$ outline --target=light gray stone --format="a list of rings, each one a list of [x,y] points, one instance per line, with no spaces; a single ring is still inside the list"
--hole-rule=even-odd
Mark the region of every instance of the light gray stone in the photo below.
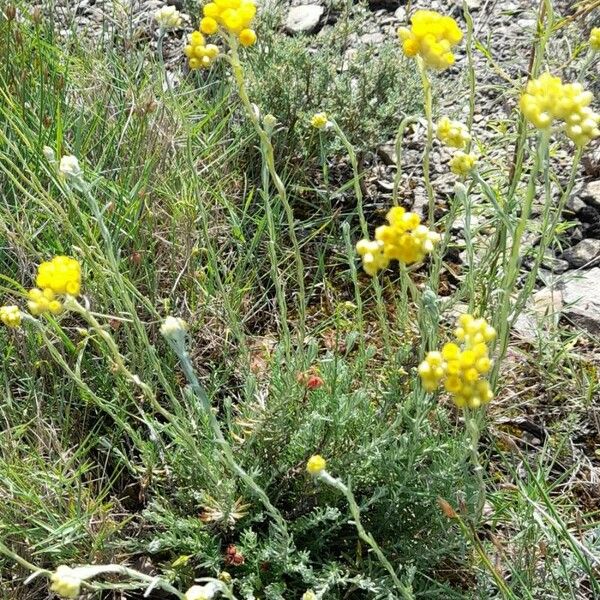
[[[600,258],[600,240],[591,238],[583,239],[583,240],[565,251],[562,256],[562,259],[567,261],[572,268],[592,267]]]
[[[394,14],[395,18],[403,22],[406,21],[406,8],[402,6],[401,6],[396,9],[396,10]]]
[[[565,307],[562,312],[574,322],[587,330],[594,335],[600,334],[600,268],[597,267],[584,272],[579,276],[574,277],[562,285],[562,297]]]
[[[317,4],[308,4],[292,7],[289,12],[287,17],[285,26],[288,31],[292,33],[309,33],[315,30],[324,12],[324,7]]]
[[[582,190],[581,193],[581,199],[587,204],[596,208],[600,209],[600,179],[589,182]]]

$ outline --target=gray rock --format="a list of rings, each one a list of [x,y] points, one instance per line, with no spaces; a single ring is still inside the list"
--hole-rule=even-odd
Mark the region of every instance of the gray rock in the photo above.
[[[573,213],[577,214],[588,205],[581,199],[579,195],[572,195],[568,200],[566,204],[567,209]]]
[[[554,256],[554,255],[551,251],[546,252],[542,261],[542,266],[551,271],[558,274],[566,272],[569,268],[569,263],[565,260],[560,259]]]
[[[396,10],[394,14],[395,18],[403,22],[406,21],[406,8],[402,6],[401,6],[396,9]]]
[[[514,332],[524,341],[532,343],[539,339],[546,339],[551,326],[555,326],[558,322],[563,306],[562,292],[558,290],[549,288],[545,288],[534,294],[521,314],[518,316],[513,325]]]
[[[379,32],[369,33],[365,34],[360,37],[360,41],[364,44],[369,45],[378,45],[384,42],[386,38],[383,34]]]
[[[583,240],[565,251],[562,256],[562,259],[567,261],[571,267],[575,268],[588,267],[593,266],[600,258],[600,240],[588,238]]]
[[[305,4],[307,5],[296,6],[291,8],[288,14],[285,27],[291,33],[309,33],[315,30],[324,12],[324,7],[317,4]]]
[[[581,193],[581,198],[585,203],[598,209],[600,209],[600,179],[589,182],[582,190]]]
[[[600,334],[600,268],[597,267],[585,272],[579,277],[575,277],[562,285],[562,298],[565,305],[564,314],[573,321],[593,334],[596,335]]]

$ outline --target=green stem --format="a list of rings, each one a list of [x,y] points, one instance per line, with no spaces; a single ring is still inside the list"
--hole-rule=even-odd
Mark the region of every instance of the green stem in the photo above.
[[[427,133],[426,144],[423,157],[423,176],[428,198],[428,222],[430,229],[434,223],[435,200],[435,194],[431,183],[430,166],[430,159],[433,142],[433,132],[434,128],[433,121],[433,104],[431,83],[423,60],[417,56],[417,64],[421,78],[424,96],[424,109],[427,122]]]
[[[415,116],[407,116],[400,123],[396,137],[395,144],[396,171],[394,179],[392,198],[394,206],[398,206],[398,195],[402,172],[402,151],[404,134],[408,125],[414,123],[419,119]]]
[[[356,153],[352,145],[344,133],[335,120],[331,120],[333,128],[340,138],[347,151],[351,163],[353,174],[353,185],[356,198],[358,215],[362,234],[366,238],[368,235],[368,229],[366,220],[364,215],[363,202],[363,195],[360,183],[360,176],[357,157]]]
[[[4,555],[10,559],[16,562],[23,567],[31,571],[47,575],[51,575],[51,571],[43,569],[37,567],[20,556],[10,549],[3,543],[0,540],[0,553]]]
[[[264,154],[263,152],[263,163],[261,171],[265,206],[265,213],[267,221],[267,228],[269,236],[268,247],[268,253],[271,265],[271,276],[275,288],[276,296],[279,307],[280,325],[282,329],[286,350],[289,354],[290,335],[287,317],[288,313],[284,287],[283,278],[279,276],[277,254],[276,250],[277,234],[269,193],[269,173]]]
[[[161,71],[161,75],[165,82],[168,91],[172,90],[171,89],[170,84],[168,77],[164,60],[163,43],[165,35],[165,31],[161,26],[157,43],[157,53],[160,67]]]
[[[294,252],[298,290],[299,338],[299,349],[303,348],[305,336],[306,306],[306,298],[304,280],[304,266],[295,229],[295,224],[293,212],[287,196],[285,185],[276,171],[273,147],[267,133],[261,125],[249,98],[246,87],[244,72],[239,56],[237,39],[229,35],[230,54],[229,59],[237,86],[238,92],[246,113],[253,125],[259,137],[264,159],[270,175],[284,209],[287,219],[290,238]]]
[[[512,296],[520,270],[521,243],[527,227],[536,193],[536,181],[546,156],[549,142],[550,130],[544,130],[539,136],[534,163],[529,178],[525,200],[522,207],[520,217],[513,238],[509,260],[505,270],[501,289],[503,293],[502,300],[498,311],[495,325],[498,332],[498,353],[490,379],[493,388],[495,386],[499,371],[499,366],[507,351],[510,329],[510,322],[509,317],[512,306]]]
[[[462,8],[464,17],[467,27],[466,39],[467,67],[469,90],[469,112],[467,122],[467,126],[470,133],[473,126],[475,106],[476,76],[473,55],[473,29],[474,31],[473,20],[467,2],[463,0]],[[472,144],[472,139],[470,139],[465,150],[469,154]]]
[[[475,505],[475,513],[477,521],[481,518],[484,509],[486,496],[486,488],[484,476],[484,470],[481,464],[479,453],[480,427],[477,414],[472,416],[466,416],[466,424],[470,439],[470,455],[474,471],[478,485],[478,493]]]
[[[350,488],[339,479],[332,477],[327,471],[323,471],[317,476],[323,481],[343,493],[347,500],[352,517],[359,536],[364,542],[370,546],[381,564],[387,571],[390,575],[395,585],[405,600],[414,600],[414,596],[411,587],[402,583],[398,577],[393,567],[382,551],[372,535],[364,527],[362,523],[359,507]]]

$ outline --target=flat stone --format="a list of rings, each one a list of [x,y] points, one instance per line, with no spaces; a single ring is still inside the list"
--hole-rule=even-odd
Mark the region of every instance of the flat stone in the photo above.
[[[401,21],[406,21],[406,8],[402,6],[399,6],[394,13],[395,18]]]
[[[572,195],[567,201],[566,205],[567,209],[573,213],[577,214],[588,205],[577,195]]]
[[[557,325],[563,306],[562,292],[556,289],[544,288],[533,295],[525,308],[517,318],[513,326],[514,331],[524,342],[533,343],[539,339],[546,339],[551,325]]]
[[[574,322],[594,335],[600,334],[600,268],[597,267],[584,272],[579,276],[573,278],[562,284],[562,297],[565,307],[562,312]]]
[[[360,37],[360,41],[364,44],[369,45],[378,45],[384,42],[386,38],[383,34],[379,32],[369,33],[365,34]]]
[[[285,29],[291,33],[309,33],[315,30],[324,12],[324,7],[316,4],[308,4],[292,7],[289,12],[286,21]]]
[[[589,182],[582,190],[580,194],[581,198],[585,203],[598,209],[600,209],[600,179]]]
[[[562,255],[562,259],[567,261],[572,268],[592,267],[600,258],[600,240],[596,239],[587,238],[578,243],[574,246],[566,250]]]
[[[560,259],[554,256],[553,252],[547,251],[542,260],[542,266],[551,271],[558,274],[566,272],[569,268],[569,263],[565,260]]]

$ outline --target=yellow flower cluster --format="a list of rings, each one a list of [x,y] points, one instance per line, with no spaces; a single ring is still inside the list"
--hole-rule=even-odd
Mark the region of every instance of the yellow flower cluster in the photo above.
[[[457,121],[453,121],[444,115],[438,122],[436,126],[436,132],[438,139],[447,145],[456,148],[462,149],[468,144],[471,139],[468,129],[465,125]]]
[[[406,211],[401,207],[393,207],[387,214],[386,218],[389,224],[380,226],[376,229],[374,241],[364,239],[359,241],[356,246],[357,252],[362,258],[364,270],[370,275],[376,275],[378,271],[388,266],[391,260],[396,260],[405,264],[409,264],[423,260],[427,254],[431,253],[436,245],[440,240],[440,235],[420,223],[421,219],[416,213]]]
[[[313,455],[308,459],[306,468],[308,472],[313,475],[317,475],[326,469],[326,460],[322,456],[318,455]]]
[[[463,177],[468,175],[474,167],[477,161],[477,156],[471,153],[466,153],[458,150],[451,159],[449,165],[452,173]]]
[[[417,10],[411,18],[411,28],[403,27],[399,28],[397,32],[406,56],[411,57],[420,55],[427,67],[439,70],[444,70],[454,64],[455,58],[450,49],[462,40],[463,35],[456,21],[451,17],[442,15],[434,11],[428,10]]]
[[[545,129],[551,127],[555,120],[565,121],[565,134],[578,146],[584,146],[591,140],[600,136],[600,115],[592,110],[589,106],[593,99],[593,93],[584,90],[581,84],[577,83],[563,84],[559,77],[555,77],[546,72],[536,79],[531,80],[520,100],[520,107],[525,117],[538,129]]]
[[[184,52],[187,58],[190,69],[208,68],[219,54],[219,50],[217,46],[213,44],[205,45],[205,39],[200,31],[195,31],[188,36],[188,44],[184,47]]]
[[[429,352],[424,360],[419,366],[418,371],[424,387],[428,391],[433,392],[443,383],[445,390],[451,394],[455,403],[459,407],[477,408],[491,400],[493,396],[489,383],[485,377],[492,367],[492,361],[489,357],[488,344],[496,338],[496,331],[482,318],[475,319],[470,313],[459,316],[455,337],[458,343],[450,342],[444,345],[441,352],[437,351]]]
[[[30,290],[28,296],[28,307],[32,314],[37,315],[47,311],[58,315],[62,310],[62,305],[60,297],[66,295],[79,296],[81,288],[81,268],[78,260],[65,256],[57,256],[50,260],[39,265],[36,280],[36,287]]]
[[[593,51],[600,51],[600,27],[596,27],[591,30],[589,41],[590,46]]]
[[[203,17],[200,23],[200,30],[205,34],[210,35],[216,33],[220,27],[230,33],[236,35],[243,46],[250,46],[254,44],[256,40],[256,34],[250,27],[256,13],[256,5],[254,0],[215,0],[206,4],[203,8]]]
[[[0,307],[0,320],[5,326],[13,328],[18,328],[21,323],[21,313],[18,307],[14,305],[6,305]]]

